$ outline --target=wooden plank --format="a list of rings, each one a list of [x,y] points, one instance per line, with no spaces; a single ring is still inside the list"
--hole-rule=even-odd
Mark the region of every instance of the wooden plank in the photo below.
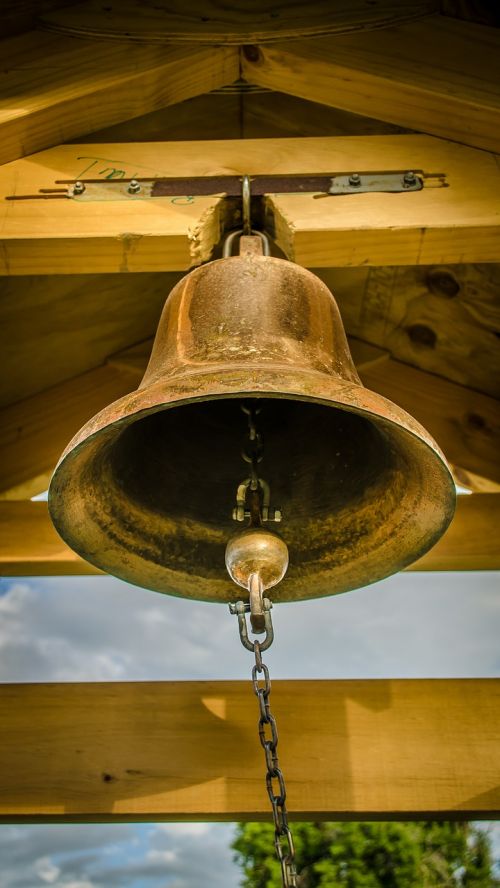
[[[0,379],[0,408],[40,393],[53,386],[100,366],[108,356],[152,335],[156,329],[166,297],[181,275],[177,273],[151,273],[132,275],[118,274],[15,276],[0,278],[0,350],[4,371]],[[72,411],[69,402],[64,408]]]
[[[89,132],[183,100],[231,82],[239,75],[237,50],[229,47],[165,47],[138,45],[122,42],[77,39],[38,31],[33,31],[5,41],[2,47],[3,75],[0,89],[4,98],[0,115],[0,163],[4,163]]]
[[[162,141],[167,133],[170,140],[199,140],[328,136],[377,135],[402,133],[408,131],[385,122],[307,101],[288,95],[256,88],[245,91],[245,84],[234,86],[230,85],[214,92],[183,101],[177,104],[89,134],[75,141],[93,143],[108,142]]]
[[[220,233],[222,211],[217,198],[162,198],[114,202],[59,200],[4,201],[6,195],[32,194],[62,178],[147,175],[180,176],[275,173],[279,174],[419,169],[446,174],[448,187],[425,187],[421,192],[396,194],[359,194],[316,199],[311,195],[281,195],[268,197],[267,221],[286,256],[309,267],[499,261],[499,235],[500,169],[492,155],[422,135],[396,135],[219,141],[81,145],[64,145],[0,167],[0,272],[7,274],[83,273],[88,272],[180,270],[208,259]]]
[[[3,555],[0,554],[0,575],[13,576],[43,576],[100,574],[99,570],[86,562],[69,549],[56,532],[50,520],[45,502],[31,502],[27,499],[9,502],[0,502],[0,551],[3,550]]]
[[[381,360],[360,370],[360,375],[365,386],[383,395],[401,406],[424,426],[436,440],[450,462],[484,478],[500,482],[500,402],[494,398],[387,357],[385,361]]]
[[[0,440],[0,491],[9,489],[14,498],[35,495],[46,488],[46,484],[64,447],[83,424],[102,408],[135,388],[137,381],[131,373],[108,366],[101,366],[6,408],[2,413],[4,422]],[[20,487],[34,479],[37,486],[33,489],[29,487]]]
[[[243,74],[249,82],[311,100],[415,129],[475,147],[499,152],[500,147],[500,34],[494,29],[435,15],[374,32],[363,32],[262,46],[243,53]]]
[[[267,0],[254,0],[250,3],[228,3],[223,0],[192,0],[188,7],[182,0],[169,0],[168,4],[145,4],[139,0],[121,0],[119,7],[105,7],[106,15],[99,0],[88,0],[76,4],[75,8],[48,13],[43,16],[42,23],[63,34],[170,43],[186,41],[213,44],[230,43],[239,45],[275,41],[278,33],[281,39],[330,33],[362,28],[382,27],[435,11],[438,5],[437,0],[378,0],[372,5],[363,0],[351,0],[333,4],[328,0],[312,0],[306,5],[286,0],[274,0],[271,14]]]
[[[255,730],[255,705],[248,682],[234,681],[0,685],[2,735],[0,820],[4,822],[147,821],[203,819],[222,820],[269,819],[269,803],[262,775],[262,753]],[[280,730],[280,762],[286,775],[289,811],[294,819],[313,820],[493,818],[500,813],[499,769],[500,765],[500,681],[492,679],[424,680],[391,680],[273,681],[273,708]]]
[[[97,569],[81,559],[62,542],[52,525],[48,514],[46,502],[18,501],[0,502],[0,576],[30,576],[73,575],[101,573]],[[448,531],[430,552],[407,570],[432,571],[469,570],[500,570],[500,547],[498,541],[500,522],[500,493],[463,495],[458,498],[456,514]]]

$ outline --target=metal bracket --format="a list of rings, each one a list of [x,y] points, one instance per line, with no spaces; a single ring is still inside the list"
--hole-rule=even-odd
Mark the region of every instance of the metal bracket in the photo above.
[[[422,173],[418,174],[412,171],[385,173],[368,173],[362,174],[354,173],[347,175],[339,175],[332,178],[328,193],[332,195],[376,192],[397,193],[408,191],[419,191],[423,189]]]
[[[231,176],[180,178],[115,179],[57,180],[52,188],[40,188],[37,194],[20,194],[6,196],[6,200],[59,199],[71,199],[79,202],[139,200],[170,197],[172,203],[191,204],[197,197],[221,194],[230,197],[242,197],[242,189],[247,208],[250,189],[252,196],[261,196],[269,194],[308,194],[316,198],[364,193],[383,192],[399,193],[419,191],[426,187],[447,187],[446,175],[442,173],[428,173],[417,169],[413,171],[349,172],[336,174]]]

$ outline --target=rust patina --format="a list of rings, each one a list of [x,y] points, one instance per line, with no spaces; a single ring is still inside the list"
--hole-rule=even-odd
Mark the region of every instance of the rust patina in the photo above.
[[[250,251],[243,255],[218,260],[192,271],[177,284],[166,301],[147,371],[138,389],[107,407],[84,426],[63,453],[51,483],[49,505],[54,524],[65,541],[90,563],[131,583],[161,592],[197,599],[224,602],[234,599],[234,587],[224,569],[225,544],[236,528],[232,518],[236,489],[242,475],[241,449],[244,430],[239,402],[258,398],[265,449],[261,475],[271,484],[273,504],[283,511],[280,533],[290,549],[290,567],[284,580],[273,592],[274,601],[289,601],[338,593],[377,581],[399,570],[424,554],[446,530],[454,511],[455,489],[446,461],[430,435],[401,408],[362,386],[351,358],[337,305],[330,291],[315,275],[298,265]]]

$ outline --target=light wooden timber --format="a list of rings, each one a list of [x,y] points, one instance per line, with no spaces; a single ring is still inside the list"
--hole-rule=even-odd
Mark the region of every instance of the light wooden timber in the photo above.
[[[256,737],[254,702],[247,682],[239,681],[31,684],[5,684],[0,687],[2,735],[0,819],[4,822],[29,822],[215,820],[251,820],[269,818],[269,802],[262,776],[262,751]],[[500,813],[500,681],[493,679],[427,680],[273,681],[273,710],[280,728],[280,763],[287,778],[287,804],[293,820],[323,820],[471,818],[492,819]]]
[[[500,461],[498,455],[500,451],[500,401],[388,357],[385,361],[380,360],[360,369],[360,375],[364,385],[400,405],[429,431],[441,448],[450,462],[481,477],[500,482]]]
[[[9,488],[11,497],[32,496],[46,489],[48,480],[64,447],[83,424],[103,407],[134,389],[137,384],[136,376],[127,372],[124,368],[118,369],[111,366],[101,366],[50,388],[40,394],[16,403],[0,411],[3,421],[0,437],[0,474],[4,476],[0,484],[0,490]]]
[[[249,44],[310,35],[334,33],[365,28],[382,27],[434,11],[439,7],[437,0],[383,0],[369,5],[365,0],[338,0],[333,4],[327,0],[312,0],[306,5],[288,0],[274,0],[271,9],[267,0],[229,4],[220,0],[191,0],[188,7],[183,0],[171,0],[166,4],[145,4],[138,0],[121,0],[119,7],[110,7],[104,16],[101,0],[89,0],[68,10],[52,11],[42,17],[42,26],[49,27],[63,34],[156,42],[184,42]]]
[[[100,366],[109,356],[151,336],[156,329],[166,297],[181,275],[168,273],[60,275],[4,277],[0,279],[0,350],[4,372],[0,377],[0,408],[40,393],[67,380]],[[63,408],[72,412],[69,399]]]
[[[352,336],[386,350],[392,357],[495,398],[500,398],[500,340],[497,334],[500,327],[500,264],[479,264],[444,266],[413,266],[369,268],[313,269],[332,291],[339,306],[345,329]]]
[[[3,75],[0,79],[0,88],[3,99],[0,112],[0,163],[4,163],[69,139],[183,100],[231,82],[238,76],[238,58],[236,49],[225,47],[158,47],[69,38],[37,31],[32,31],[5,41],[2,46]]]
[[[365,114],[472,146],[498,152],[500,148],[500,34],[495,29],[434,15],[419,20],[397,25],[375,33],[363,32],[262,46],[255,52],[243,54],[243,74],[249,82],[361,114]]]
[[[67,443],[87,420],[114,400],[137,388],[143,375],[151,349],[150,340],[108,358],[107,364],[53,386],[45,391],[4,408],[0,413],[0,499],[35,495],[45,488],[40,477],[48,478]],[[478,484],[471,482],[473,489],[484,489],[484,479],[500,484],[500,406],[498,401],[488,396],[394,360],[382,349],[351,339],[350,344],[355,362],[365,385],[397,403],[424,425],[434,437],[450,462],[472,476],[478,476]]]
[[[371,135],[398,134],[408,130],[385,122],[307,101],[282,93],[277,93],[238,82],[210,93],[193,98],[89,134],[83,138],[73,139],[79,143],[163,141],[168,133],[168,140],[204,140],[229,139]]]
[[[208,259],[220,235],[222,209],[219,197],[185,197],[107,201],[41,200],[5,201],[4,195],[34,194],[41,188],[53,187],[56,179],[140,176],[208,176],[230,174],[280,174],[421,169],[429,173],[445,173],[449,187],[425,187],[421,192],[396,194],[355,194],[315,199],[314,195],[272,195],[267,198],[267,224],[286,256],[308,267],[485,262],[499,261],[500,203],[500,168],[490,154],[419,134],[328,138],[110,144],[60,146],[0,167],[0,272],[26,274],[180,270]]]
[[[96,574],[101,573],[98,569],[84,561],[63,543],[51,523],[45,502],[17,501],[0,501],[0,576],[38,576]],[[448,531],[430,552],[406,569],[424,571],[441,571],[464,570],[471,571],[500,569],[500,546],[498,541],[500,524],[500,493],[463,495],[458,498],[456,514]]]

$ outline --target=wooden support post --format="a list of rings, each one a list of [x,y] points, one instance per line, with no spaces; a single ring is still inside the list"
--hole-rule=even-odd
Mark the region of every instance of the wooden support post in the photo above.
[[[25,501],[0,502],[0,575],[9,576],[76,575],[101,573],[96,568],[84,561],[63,543],[53,527],[48,514],[46,503]],[[500,494],[473,494],[459,497],[456,514],[448,531],[430,552],[414,564],[409,566],[408,570],[500,570],[500,547],[498,543],[498,529],[500,525]]]
[[[498,30],[443,16],[436,15],[374,31],[366,31],[263,46],[242,53],[243,74],[249,82],[316,102],[375,118],[494,152],[500,151],[500,84],[498,67],[500,36]]]
[[[0,821],[8,822],[49,822],[204,819],[231,820],[269,818],[269,805],[262,771],[262,752],[256,734],[255,705],[248,682],[198,682],[2,685],[0,691],[2,733]],[[288,806],[295,819],[329,820],[453,818],[493,818],[500,813],[500,680],[395,680],[360,681],[273,681],[273,706],[280,729],[280,761],[287,778]]]

